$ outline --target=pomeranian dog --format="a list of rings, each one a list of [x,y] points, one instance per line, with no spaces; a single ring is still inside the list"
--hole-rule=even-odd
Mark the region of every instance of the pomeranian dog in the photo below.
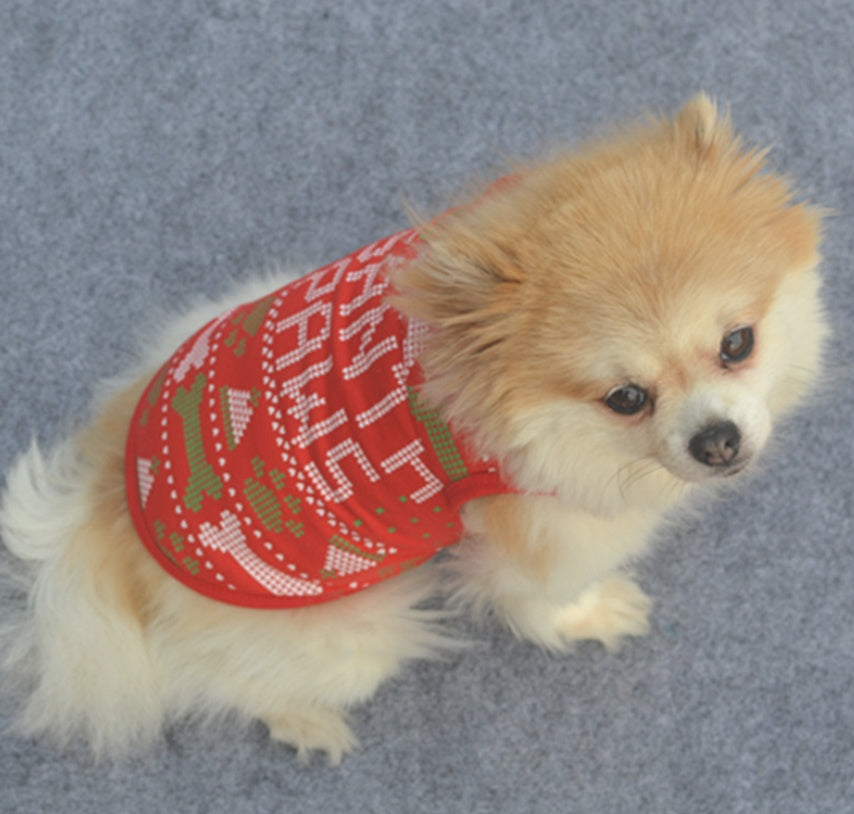
[[[492,612],[518,636],[558,652],[585,638],[615,649],[623,637],[647,633],[651,602],[623,568],[644,551],[663,518],[696,494],[717,490],[754,466],[778,419],[804,396],[818,370],[826,330],[818,295],[819,213],[794,199],[787,183],[766,168],[764,151],[746,149],[711,100],[700,94],[671,118],[648,118],[567,154],[521,165],[450,210],[301,278],[245,287],[225,302],[205,304],[157,331],[138,368],[107,384],[90,426],[46,455],[33,444],[10,471],[0,511],[6,575],[29,593],[28,609],[7,622],[3,646],[5,671],[26,694],[20,724],[27,733],[87,738],[98,755],[154,740],[165,724],[186,715],[258,718],[303,759],[319,749],[335,764],[356,743],[345,714],[409,661],[454,646],[432,596],[444,594],[450,607]]]

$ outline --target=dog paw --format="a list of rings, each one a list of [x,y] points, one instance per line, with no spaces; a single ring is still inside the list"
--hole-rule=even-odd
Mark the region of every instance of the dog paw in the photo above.
[[[308,763],[313,752],[320,751],[326,754],[330,765],[337,766],[345,755],[357,745],[357,741],[341,712],[333,709],[308,706],[268,722],[271,738],[285,743],[295,748],[298,760],[302,763]]]
[[[610,652],[618,650],[623,637],[645,635],[649,630],[649,615],[652,605],[651,599],[631,580],[625,576],[615,575],[595,584],[582,593],[577,600],[560,611],[558,625],[561,635],[568,640],[595,639],[601,641]]]

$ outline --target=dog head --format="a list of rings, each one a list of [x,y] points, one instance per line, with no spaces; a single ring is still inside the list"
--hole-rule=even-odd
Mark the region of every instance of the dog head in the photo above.
[[[763,152],[745,149],[707,96],[696,97],[671,120],[651,120],[555,160],[519,168],[513,178],[422,228],[427,250],[394,280],[399,308],[434,327],[422,360],[426,377],[425,393],[504,465],[523,489],[556,491],[599,512],[633,502],[664,501],[690,484],[722,481],[750,467],[765,446],[776,418],[800,400],[817,370],[824,330],[815,272],[820,221],[814,210],[793,201],[787,183],[766,169]]]

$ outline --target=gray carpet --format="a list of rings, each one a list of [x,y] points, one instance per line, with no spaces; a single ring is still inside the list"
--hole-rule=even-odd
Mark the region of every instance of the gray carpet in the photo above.
[[[84,753],[4,735],[0,739],[0,813],[5,814],[111,812],[389,812],[464,812],[470,814],[557,812],[854,812],[854,555],[852,551],[852,379],[847,350],[854,345],[854,147],[854,7],[849,0],[724,0],[603,3],[593,0],[438,2],[287,0],[3,0],[0,17],[0,472],[35,434],[47,440],[83,414],[94,382],[123,368],[133,350],[132,331],[154,311],[202,289],[220,293],[231,279],[278,261],[308,265],[338,256],[404,225],[403,203],[433,208],[460,182],[508,157],[589,135],[602,123],[650,108],[670,109],[701,88],[731,103],[734,118],[751,141],[774,143],[773,163],[798,180],[805,196],[834,209],[825,244],[826,293],[836,331],[830,386],[787,430],[771,466],[746,489],[666,538],[642,568],[642,583],[657,599],[652,634],[612,656],[591,642],[568,657],[550,657],[490,626],[480,632],[482,645],[443,664],[415,664],[354,716],[362,748],[337,769],[297,766],[288,749],[269,743],[262,729],[205,731],[177,726],[160,749],[126,762],[93,767]]]

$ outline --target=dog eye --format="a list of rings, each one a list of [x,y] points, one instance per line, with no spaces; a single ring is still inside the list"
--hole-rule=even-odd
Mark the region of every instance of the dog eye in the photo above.
[[[617,386],[609,392],[605,397],[604,402],[609,408],[618,413],[626,415],[631,415],[640,412],[646,405],[648,398],[646,391],[638,386],[633,384]]]
[[[735,363],[740,362],[747,358],[752,352],[754,345],[754,335],[752,327],[742,327],[726,335],[722,341],[720,351],[721,360],[725,363]]]

